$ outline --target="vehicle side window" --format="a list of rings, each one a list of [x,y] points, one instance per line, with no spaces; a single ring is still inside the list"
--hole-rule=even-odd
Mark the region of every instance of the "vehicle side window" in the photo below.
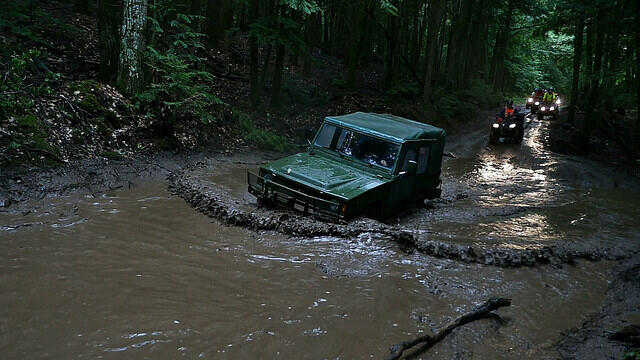
[[[405,155],[401,171],[406,171],[408,163],[411,160],[416,160],[416,154],[415,150],[411,149],[408,149]]]
[[[429,147],[427,146],[421,146],[419,150],[419,157],[417,169],[417,174],[423,174],[426,172],[427,168],[428,161],[429,155]]]
[[[335,126],[327,124],[324,124],[320,130],[317,136],[315,141],[315,145],[321,146],[327,148],[331,147],[331,143],[336,130]]]

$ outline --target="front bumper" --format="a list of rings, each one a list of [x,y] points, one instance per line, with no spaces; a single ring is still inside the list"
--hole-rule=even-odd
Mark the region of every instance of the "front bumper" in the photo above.
[[[515,138],[519,133],[519,129],[517,125],[515,128],[509,128],[507,124],[507,126],[502,126],[502,125],[498,128],[493,128],[492,126],[492,135],[497,138]]]
[[[345,205],[338,202],[319,198],[278,183],[271,180],[248,171],[248,191],[257,198],[265,202],[275,205],[300,211],[305,215],[316,215],[321,217],[336,218],[345,218]]]

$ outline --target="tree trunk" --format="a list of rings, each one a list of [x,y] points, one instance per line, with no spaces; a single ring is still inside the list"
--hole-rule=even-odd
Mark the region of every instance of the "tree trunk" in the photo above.
[[[584,24],[584,16],[581,14],[577,14],[574,36],[574,47],[573,66],[572,83],[571,96],[568,117],[568,122],[572,125],[574,122],[575,113],[579,95],[579,83],[580,67],[582,55],[583,32]]]
[[[106,83],[113,84],[116,82],[118,70],[118,62],[120,49],[119,32],[121,24],[122,7],[119,0],[99,0],[98,5],[98,46],[100,54],[100,62],[98,76],[99,80]]]
[[[600,111],[599,107],[600,79],[603,51],[605,31],[604,20],[604,10],[599,6],[597,17],[596,32],[596,39],[593,68],[593,76],[590,87],[591,91],[589,99],[589,109],[585,121],[582,134],[582,149],[583,153],[587,153],[590,149],[590,140],[592,131],[595,123],[599,117]]]
[[[274,107],[279,107],[281,103],[280,102],[280,95],[282,79],[283,69],[283,65],[285,53],[285,49],[284,45],[278,45],[276,49],[276,58],[274,71],[272,91],[271,104]]]
[[[128,96],[132,96],[141,90],[144,86],[143,67],[142,57],[144,48],[144,32],[146,23],[147,11],[147,0],[125,0],[121,30],[120,54],[118,72],[118,83],[120,90]]]
[[[250,83],[251,103],[254,108],[258,107],[260,103],[260,87],[258,81],[258,48],[257,39],[252,36],[249,37],[250,57]],[[249,17],[251,22],[255,21],[259,15],[259,0],[250,0],[250,12]]]
[[[426,56],[423,95],[423,101],[427,103],[431,102],[432,84],[436,63],[438,62],[436,49],[438,42],[438,35],[440,31],[440,26],[442,19],[442,15],[444,7],[443,0],[432,0],[430,8],[429,23],[428,27]]]
[[[268,73],[268,69],[269,67],[271,54],[273,46],[270,43],[267,47],[266,54],[263,61],[263,67],[260,81],[260,85],[261,89],[266,89],[266,81]]]
[[[362,5],[360,1],[351,1],[348,5],[348,37],[346,53],[347,55],[347,71],[345,84],[347,89],[351,90],[355,90],[356,86],[356,82],[358,61],[358,57],[360,50],[359,44],[360,40],[360,35],[362,16]]]
[[[207,9],[207,30],[208,42],[210,47],[217,47],[220,40],[224,39],[225,30],[232,26],[233,17],[232,8],[232,0],[208,0]]]
[[[636,110],[636,137],[635,135],[636,142],[636,146],[640,149],[640,24],[640,11],[636,10],[636,32],[635,36],[636,50],[636,62],[635,60],[636,68],[636,93],[637,97]]]
[[[594,22],[594,18],[592,18],[587,22],[586,29],[586,44],[585,59],[584,82],[583,95],[588,97],[591,92],[591,83],[593,75],[593,51],[595,39]]]

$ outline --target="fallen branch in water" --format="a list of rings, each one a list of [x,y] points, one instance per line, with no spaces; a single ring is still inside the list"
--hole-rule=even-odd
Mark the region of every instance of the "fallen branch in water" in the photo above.
[[[473,311],[463,315],[450,323],[442,330],[433,336],[428,335],[424,335],[415,339],[406,341],[402,343],[390,346],[391,355],[386,360],[394,360],[398,359],[402,356],[403,352],[421,343],[425,343],[422,349],[423,351],[428,349],[440,341],[449,334],[456,328],[467,323],[490,316],[491,312],[499,308],[511,305],[511,299],[501,298],[493,298],[488,300]]]

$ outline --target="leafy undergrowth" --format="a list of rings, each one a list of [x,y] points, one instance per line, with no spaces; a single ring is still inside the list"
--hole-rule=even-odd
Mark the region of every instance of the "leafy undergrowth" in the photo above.
[[[236,117],[242,137],[248,143],[262,149],[283,152],[291,150],[292,146],[286,138],[268,130],[264,130],[255,128],[251,119],[247,114],[241,113],[237,113]]]

